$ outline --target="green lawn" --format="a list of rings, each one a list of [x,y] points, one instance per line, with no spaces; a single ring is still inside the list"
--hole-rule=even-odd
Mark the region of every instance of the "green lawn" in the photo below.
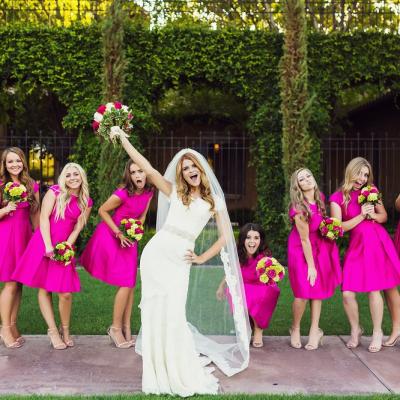
[[[91,278],[83,269],[79,271],[83,291],[74,295],[73,304],[73,309],[71,325],[74,334],[105,334],[107,328],[111,322],[112,307],[115,288]],[[25,287],[19,321],[20,330],[24,333],[37,334],[46,332],[46,328],[38,307],[37,298],[37,290]],[[341,295],[338,290],[334,297],[324,302],[321,319],[321,327],[326,334],[347,334],[349,330],[348,324],[341,301]],[[281,295],[269,329],[265,331],[265,335],[288,335],[288,328],[291,322],[291,311],[292,293],[287,278],[281,285]],[[367,296],[363,293],[359,298],[361,321],[367,334],[371,334],[371,325],[368,307]],[[216,288],[221,279],[222,270],[215,269],[206,275],[211,281],[208,287],[208,293],[196,301],[203,302],[209,297],[214,297],[214,283]],[[138,331],[140,314],[137,305],[140,300],[140,279],[135,291],[135,304],[132,324],[134,331]],[[390,333],[390,320],[386,312],[384,320],[384,333]],[[307,333],[309,317],[308,310],[303,323],[303,334]],[[192,283],[197,279],[205,279],[192,270]]]

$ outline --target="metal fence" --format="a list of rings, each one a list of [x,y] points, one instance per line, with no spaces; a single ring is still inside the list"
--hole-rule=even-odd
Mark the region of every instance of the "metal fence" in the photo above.
[[[130,18],[140,18],[151,26],[159,26],[171,21],[184,19],[194,21],[200,21],[214,28],[229,26],[248,29],[267,29],[280,31],[283,27],[284,5],[284,0],[201,0],[197,1],[185,0],[123,0],[126,13]],[[400,0],[305,0],[306,15],[310,29],[327,32],[336,31],[350,31],[360,29],[373,29],[389,32],[399,32],[400,20]],[[107,15],[107,9],[113,0],[1,0],[0,5],[0,21],[6,24],[24,22],[68,26],[77,21],[81,23],[88,24],[99,21]]]
[[[21,148],[25,153],[32,177],[41,183],[41,189],[45,189],[47,185],[53,184],[57,179],[58,175],[65,163],[67,163],[71,154],[76,138],[72,136],[58,136],[56,132],[51,133],[39,131],[34,133],[27,131],[19,132],[13,131],[9,131],[6,137],[0,137],[0,148],[15,146]]]
[[[400,137],[390,137],[386,134],[378,134],[372,133],[366,137],[359,134],[351,137],[329,137],[324,139],[322,144],[323,156],[323,170],[324,174],[323,185],[324,192],[330,194],[337,190],[344,177],[344,171],[347,164],[352,158],[360,156],[365,158],[371,163],[374,174],[374,181],[382,193],[385,206],[387,209],[390,222],[393,223],[396,218],[396,213],[394,207],[394,203],[397,196],[400,192],[400,181],[399,177],[400,165]]]
[[[250,156],[250,141],[248,135],[244,132],[240,135],[231,135],[230,133],[212,131],[214,132],[201,132],[196,136],[190,136],[180,137],[173,134],[161,137],[152,137],[145,146],[147,156],[154,167],[160,171],[164,171],[175,154],[182,149],[186,148],[190,148],[199,152],[206,158],[213,169],[221,185],[225,195],[232,220],[240,224],[249,218],[252,218],[252,211],[256,206],[256,196],[254,184],[255,173],[253,169],[249,168]]]

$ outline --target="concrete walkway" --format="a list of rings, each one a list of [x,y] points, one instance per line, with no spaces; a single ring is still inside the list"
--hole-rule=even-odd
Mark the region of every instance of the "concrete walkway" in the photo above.
[[[310,394],[341,394],[400,393],[400,346],[385,348],[379,353],[371,354],[367,352],[368,339],[363,338],[361,346],[352,352],[343,345],[348,337],[330,336],[325,338],[324,346],[316,351],[295,350],[289,347],[289,339],[285,337],[264,337],[264,348],[258,349],[251,348],[250,368],[231,378],[224,377],[218,370],[215,374],[220,380],[222,393],[260,393],[291,394],[295,393]],[[26,336],[27,341],[21,349],[11,350],[0,346],[0,394],[38,394],[81,395],[135,393],[140,392],[141,384],[141,359],[132,348],[125,350],[114,348],[105,336],[75,336],[76,348],[60,351],[52,350],[46,336]]]

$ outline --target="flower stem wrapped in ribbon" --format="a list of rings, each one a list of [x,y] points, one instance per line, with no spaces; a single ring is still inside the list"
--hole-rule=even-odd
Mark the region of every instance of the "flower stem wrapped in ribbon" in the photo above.
[[[358,203],[361,205],[365,205],[363,204],[370,203],[374,205],[374,206],[380,202],[381,198],[381,194],[375,186],[371,185],[367,185],[361,189],[361,193],[358,197]]]
[[[143,226],[140,220],[138,220],[131,218],[127,218],[129,219],[123,219],[121,220],[119,228],[126,238],[127,237],[129,240],[134,241],[139,241],[142,239],[144,231]]]
[[[104,105],[100,105],[94,115],[94,119],[92,123],[92,126],[96,134],[100,136],[109,141],[110,139],[111,128],[116,126],[122,129],[125,134],[128,134],[132,129],[131,121],[133,117],[132,111],[125,105],[121,103],[116,101],[117,102],[110,102]]]
[[[4,190],[4,200],[8,202],[16,202],[14,203],[22,202],[27,200],[28,194],[27,190],[25,186],[17,182],[9,182],[5,185]]]
[[[321,222],[319,226],[319,229],[322,236],[327,238],[328,239],[333,240],[337,240],[338,238],[343,236],[344,232],[341,223],[337,218],[331,217],[325,217]]]
[[[257,264],[256,269],[258,273],[260,282],[264,283],[268,285],[275,285],[283,279],[285,275],[285,269],[275,258],[271,257],[264,257],[259,260]]]
[[[66,266],[67,266],[73,262],[75,258],[75,247],[67,242],[63,241],[56,244],[54,248],[54,253],[52,257],[53,260],[62,263]]]

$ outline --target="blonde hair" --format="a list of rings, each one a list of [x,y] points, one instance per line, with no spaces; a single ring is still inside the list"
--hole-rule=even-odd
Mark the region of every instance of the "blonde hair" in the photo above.
[[[177,165],[176,170],[177,195],[181,198],[184,205],[189,206],[192,200],[191,195],[191,187],[186,181],[183,176],[182,164],[184,160],[189,160],[193,162],[196,167],[200,172],[200,190],[201,198],[210,204],[210,211],[214,211],[215,206],[215,202],[212,196],[211,191],[210,184],[203,168],[198,160],[196,156],[191,153],[184,153]]]
[[[290,206],[301,212],[306,218],[307,223],[311,217],[311,210],[309,204],[304,195],[304,193],[300,187],[298,180],[298,176],[300,172],[305,171],[309,173],[313,176],[315,182],[314,193],[314,199],[319,211],[325,216],[326,213],[325,204],[321,197],[321,193],[314,177],[312,173],[309,169],[305,168],[299,168],[292,174],[290,182]]]
[[[34,189],[34,180],[30,176],[28,171],[28,167],[25,155],[21,149],[17,147],[9,147],[4,150],[1,155],[0,166],[0,180],[2,181],[2,185],[5,185],[9,181],[13,181],[6,167],[6,159],[8,154],[13,153],[17,154],[20,159],[21,159],[23,166],[22,170],[19,175],[18,178],[21,184],[22,184],[27,188],[28,196],[28,201],[30,205],[33,212],[37,211],[39,209],[39,205],[35,198]],[[0,193],[0,200],[2,200],[2,190]]]
[[[79,164],[71,162],[66,164],[62,170],[58,179],[58,184],[60,189],[60,193],[57,198],[56,205],[56,211],[55,220],[61,219],[65,219],[65,211],[71,199],[71,195],[69,190],[66,184],[66,173],[69,168],[76,168],[81,176],[82,182],[79,190],[78,199],[78,204],[81,211],[81,217],[83,217],[83,222],[86,223],[85,217],[85,213],[88,207],[89,195],[89,188],[86,174],[82,167]]]
[[[367,167],[369,171],[369,176],[366,184],[370,186],[373,182],[373,175],[372,168],[369,162],[365,159],[361,157],[356,157],[349,162],[346,167],[344,181],[342,185],[341,189],[343,193],[344,201],[346,208],[351,198],[350,194],[353,189],[354,182],[360,173],[363,167]]]

